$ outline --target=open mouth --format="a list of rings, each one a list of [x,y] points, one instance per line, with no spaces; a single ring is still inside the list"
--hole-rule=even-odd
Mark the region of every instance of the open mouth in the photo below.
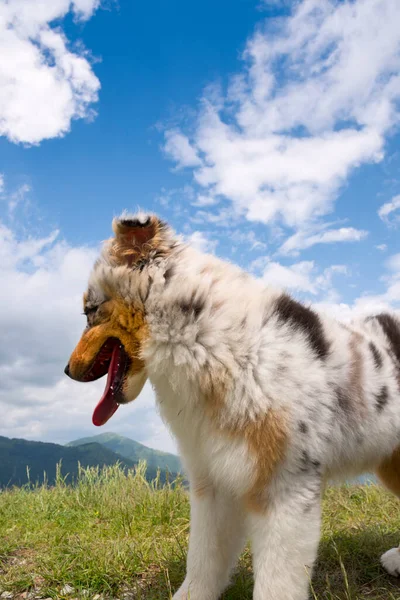
[[[124,403],[124,397],[121,389],[130,361],[128,356],[120,340],[116,338],[109,338],[103,345],[97,355],[94,362],[83,378],[83,381],[87,382],[96,380],[108,373],[105,389],[103,394],[93,413],[92,419],[93,425],[100,426],[106,423],[116,411],[120,403]]]

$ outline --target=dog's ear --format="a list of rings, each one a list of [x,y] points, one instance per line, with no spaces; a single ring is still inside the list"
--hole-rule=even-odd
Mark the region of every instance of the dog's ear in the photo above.
[[[114,261],[121,265],[134,266],[142,263],[158,250],[161,252],[163,244],[163,235],[167,230],[167,226],[154,215],[149,215],[140,213],[136,215],[123,215],[113,220],[112,225],[115,237],[111,245],[110,252]]]

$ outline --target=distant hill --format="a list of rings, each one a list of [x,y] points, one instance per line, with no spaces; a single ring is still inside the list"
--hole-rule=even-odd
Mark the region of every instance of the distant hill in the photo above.
[[[11,439],[0,436],[0,488],[15,485],[22,485],[28,482],[27,466],[30,470],[30,482],[44,482],[44,471],[50,485],[54,482],[56,474],[56,464],[62,460],[62,475],[68,475],[67,481],[70,482],[75,479],[78,472],[78,463],[85,467],[92,466],[109,466],[119,462],[126,468],[134,468],[134,462],[119,455],[99,443],[90,443],[77,447],[67,447],[56,444],[30,441],[22,439]],[[154,478],[155,469],[152,473]]]
[[[136,463],[140,460],[146,460],[149,470],[160,468],[162,470],[168,469],[169,473],[178,473],[182,471],[182,467],[179,459],[176,455],[155,450],[141,444],[129,438],[113,433],[103,433],[94,436],[78,439],[67,444],[67,447],[79,447],[83,444],[94,443],[100,444],[106,448]]]

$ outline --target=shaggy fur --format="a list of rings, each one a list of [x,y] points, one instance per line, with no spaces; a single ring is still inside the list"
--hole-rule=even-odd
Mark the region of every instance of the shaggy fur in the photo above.
[[[115,237],[107,242],[92,272],[84,302],[89,324],[69,363],[69,374],[81,379],[103,342],[110,337],[119,338],[131,360],[122,388],[126,403],[137,397],[147,377],[155,390],[159,411],[177,441],[190,483],[191,525],[186,579],[173,599],[216,600],[229,582],[230,572],[247,538],[251,538],[254,561],[254,600],[306,600],[320,535],[321,492],[327,479],[375,471],[389,488],[400,496],[400,323],[394,315],[382,314],[345,326],[304,306],[281,291],[270,288],[233,265],[197,251],[175,238],[169,227],[153,215],[124,215],[113,222]],[[381,558],[390,574],[400,574],[400,552],[395,548]]]

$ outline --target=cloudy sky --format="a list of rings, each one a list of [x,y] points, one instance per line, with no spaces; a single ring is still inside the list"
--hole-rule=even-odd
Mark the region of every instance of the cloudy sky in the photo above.
[[[200,4],[183,0],[147,2],[132,0],[0,0],[0,385],[0,435],[64,443],[74,438],[101,432],[91,424],[91,414],[104,386],[103,381],[84,385],[67,380],[62,371],[84,325],[80,298],[100,242],[109,236],[112,216],[124,210],[139,207],[157,212],[198,247],[240,264],[268,283],[284,286],[298,297],[344,319],[360,313],[400,307],[400,130],[400,3],[396,0],[204,0]],[[156,414],[150,387],[130,407],[122,407],[103,429],[118,432],[160,449],[174,450],[174,444]]]

